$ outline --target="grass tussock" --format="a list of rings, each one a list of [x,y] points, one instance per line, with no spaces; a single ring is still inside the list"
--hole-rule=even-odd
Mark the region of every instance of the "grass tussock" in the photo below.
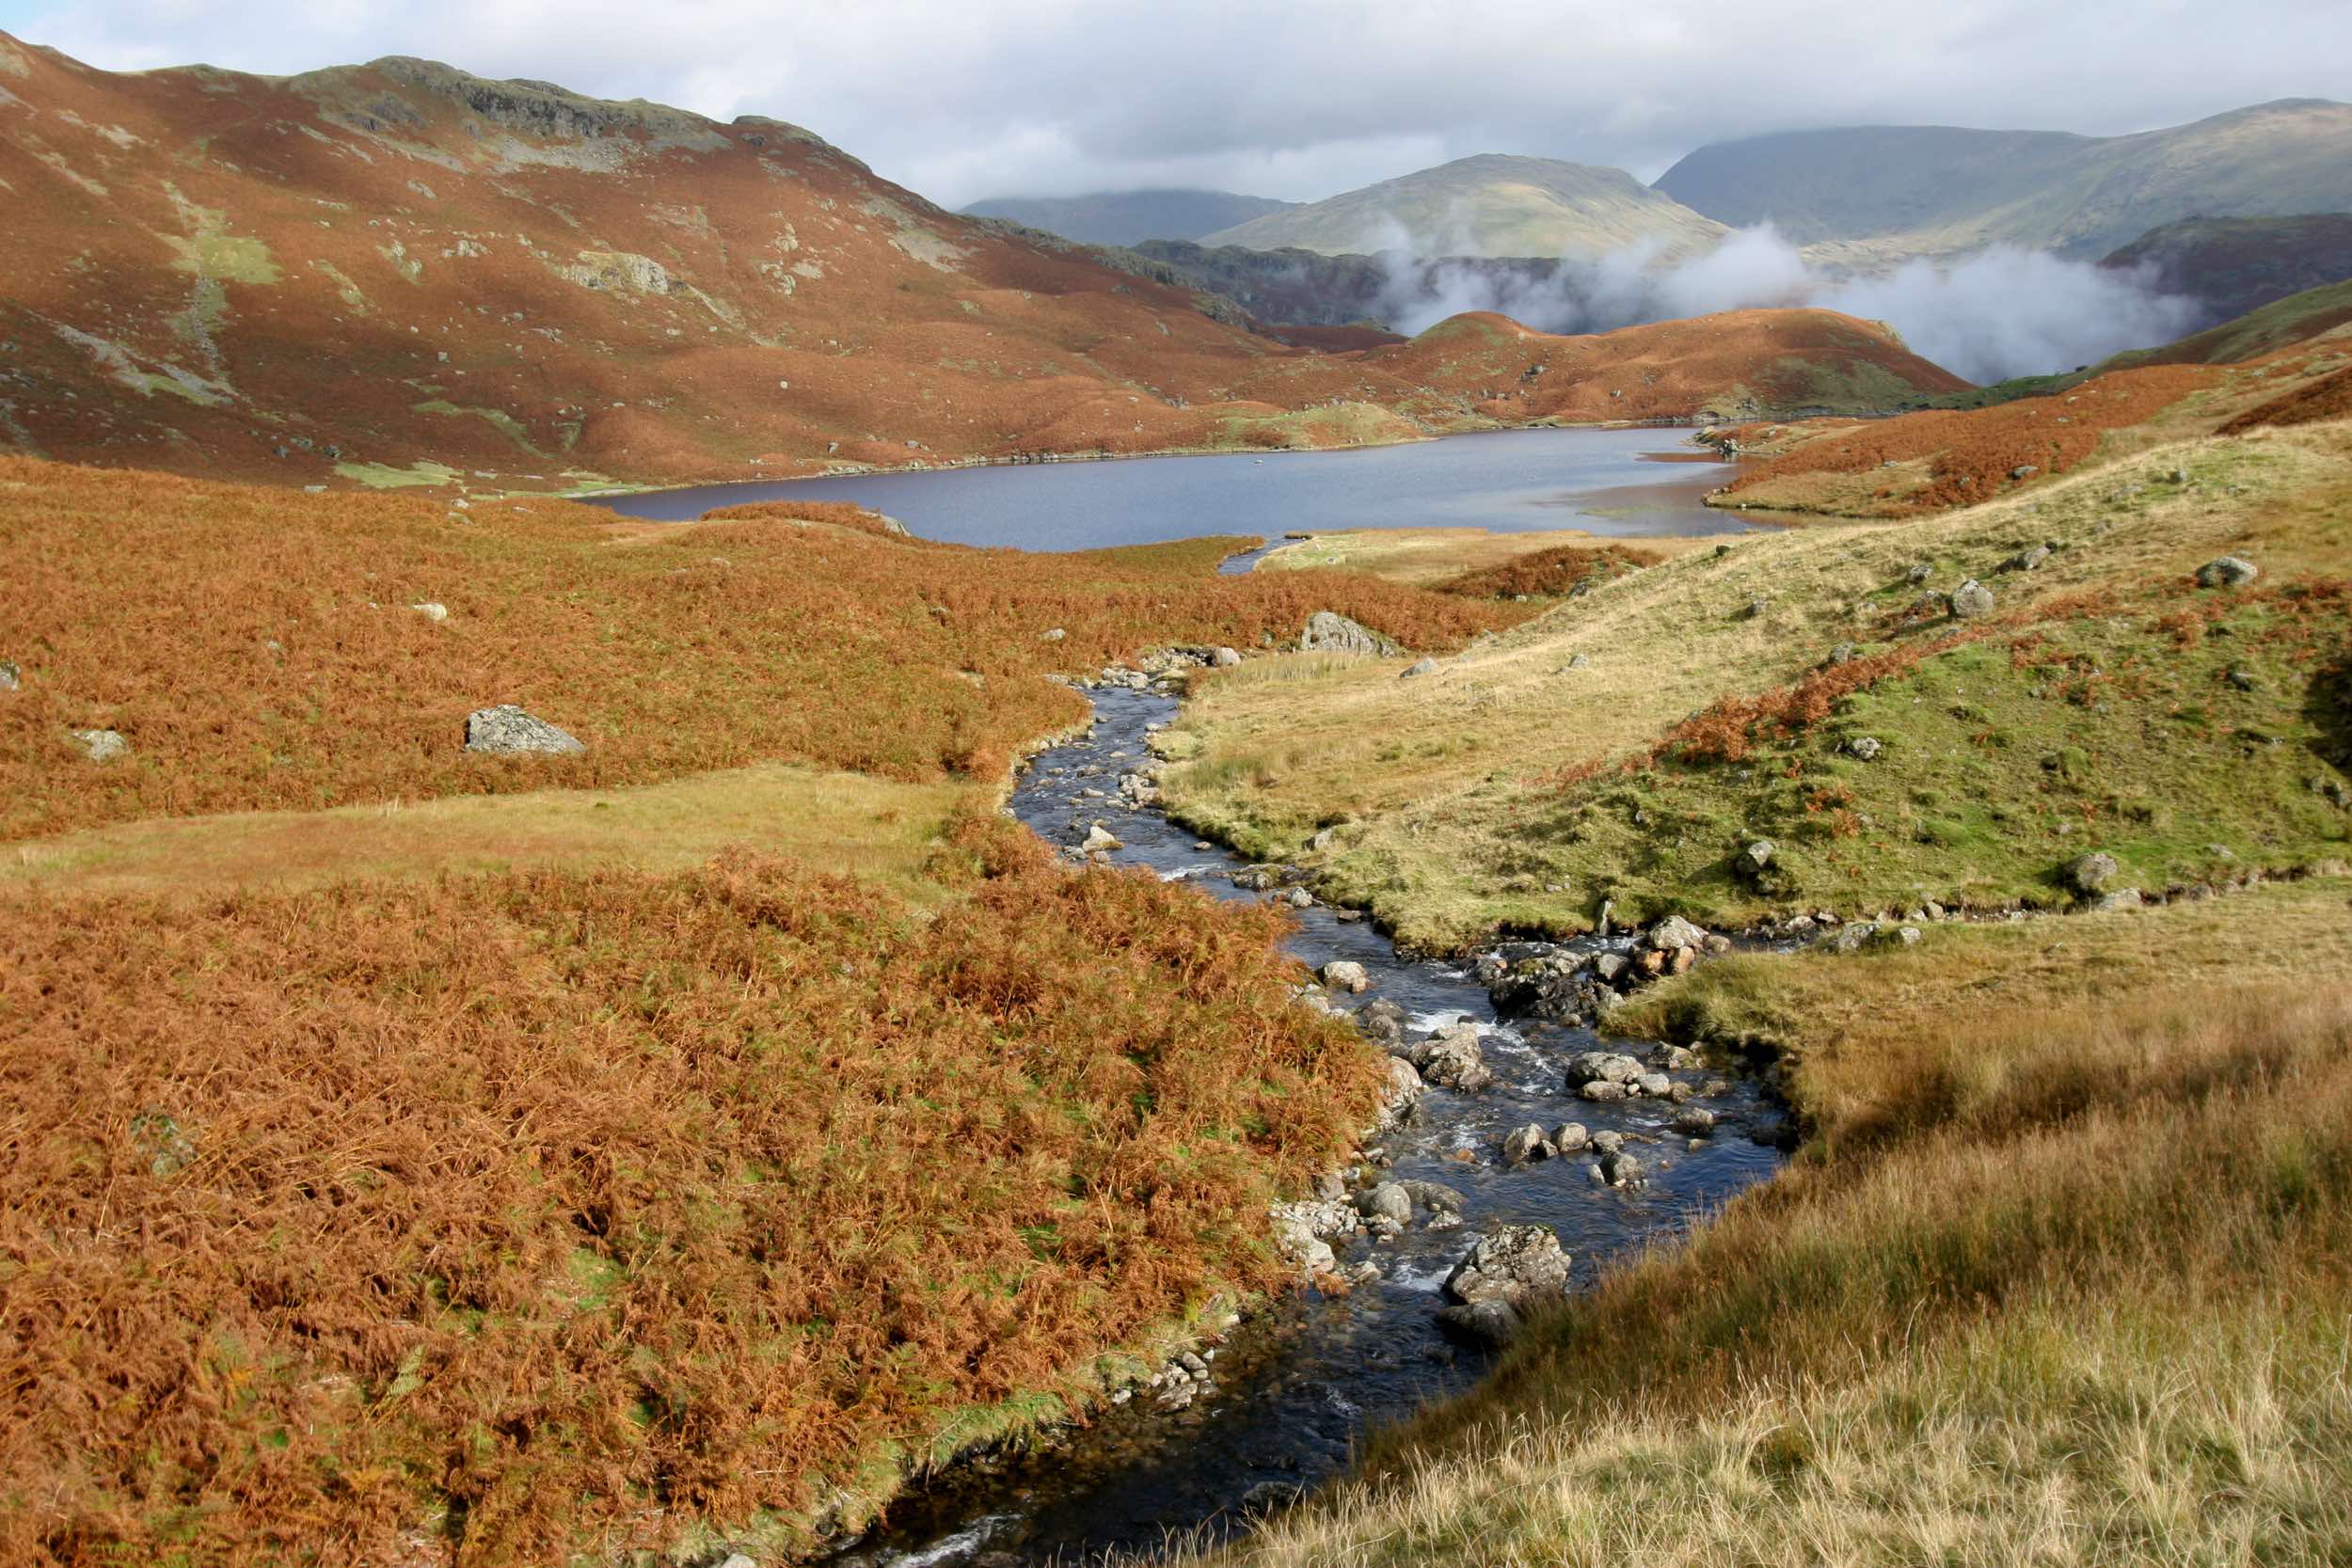
[[[963,895],[927,914],[877,886],[748,856],[681,874],[549,873],[231,896],[204,906],[91,898],[21,904],[0,938],[0,1557],[11,1562],[378,1560],[542,1562],[628,1546],[669,1549],[719,1527],[781,1550],[835,1505],[851,1514],[955,1431],[986,1431],[1087,1393],[1099,1354],[1182,1312],[1214,1288],[1271,1284],[1263,1205],[1342,1149],[1376,1093],[1373,1065],[1343,1031],[1290,1004],[1274,912],[1226,908],[1142,876],[1066,875],[1014,828],[975,823],[940,864]]]
[[[1562,546],[1534,552],[1495,566],[1470,570],[1432,585],[1441,591],[1474,598],[1519,599],[1565,597],[1589,591],[1628,573],[1659,563],[1666,557],[1660,552],[1624,545],[1611,544],[1587,546]]]
[[[484,502],[464,513],[412,497],[303,495],[8,460],[0,461],[0,657],[23,667],[24,686],[0,704],[0,838],[18,839],[135,818],[561,787],[607,788],[775,760],[911,780],[996,777],[1022,745],[1084,716],[1081,700],[1042,677],[1086,670],[1168,641],[1250,646],[1295,636],[1316,609],[1350,614],[1414,646],[1446,650],[1526,611],[1335,573],[1216,575],[1228,540],[1048,557],[909,541],[850,508],[764,507],[675,530],[616,528],[609,515],[560,502]],[[500,702],[518,704],[586,742],[584,755],[517,762],[465,754],[464,716]],[[101,767],[82,757],[73,731],[118,730],[131,753]],[[439,622],[410,607],[442,605]]]
[[[1783,1178],[1738,1200],[1689,1242],[1627,1265],[1530,1337],[1478,1393],[1383,1441],[1334,1497],[1279,1520],[1230,1560],[1255,1564],[1557,1563],[1644,1559],[1688,1563],[2329,1563],[2352,1545],[2352,953],[2333,932],[2301,952],[2267,943],[2343,914],[2343,882],[2252,894],[2239,903],[2249,931],[2223,954],[2199,951],[2223,925],[2203,906],[2088,922],[2093,953],[2044,963],[2049,932],[2015,927],[1934,934],[1924,948],[1879,958],[1751,958],[1727,981],[1701,970],[1645,1006],[1663,1010],[1677,990],[1744,990],[1744,1007],[1790,1002],[1791,1084],[1816,1137]],[[2098,954],[2111,945],[2184,977],[2100,995]],[[2228,958],[2254,952],[2302,970],[2294,980],[2229,975]],[[1820,1014],[1802,1005],[1818,992],[1847,1001]]]

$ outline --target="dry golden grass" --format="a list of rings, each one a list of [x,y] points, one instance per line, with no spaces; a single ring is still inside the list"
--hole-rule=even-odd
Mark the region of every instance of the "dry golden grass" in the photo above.
[[[681,874],[548,872],[184,900],[15,897],[0,930],[0,1558],[11,1563],[373,1561],[539,1562],[728,1539],[804,1548],[814,1517],[838,1502],[854,1522],[907,1465],[1099,1388],[1098,1359],[1224,1288],[1271,1287],[1281,1275],[1263,1234],[1266,1202],[1335,1159],[1370,1112],[1378,1067],[1351,1034],[1293,1004],[1274,911],[1226,907],[1142,875],[1066,874],[1019,828],[972,822],[939,868],[962,893],[928,914],[875,885],[741,854]]]
[[[1090,669],[1168,641],[1235,644],[1295,636],[1313,610],[1337,609],[1422,647],[1447,648],[1527,613],[1340,573],[1216,575],[1226,540],[1056,556],[941,546],[842,524],[840,510],[766,505],[655,535],[567,502],[486,503],[463,514],[413,497],[321,497],[0,459],[0,657],[24,666],[24,687],[0,702],[0,839],[136,819],[566,787],[609,789],[778,760],[919,782],[959,775],[993,782],[1021,747],[1084,716],[1083,701],[1044,676]],[[583,756],[516,760],[469,756],[461,750],[466,714],[502,702],[517,703],[585,741]],[[110,727],[129,739],[128,758],[94,767],[70,736]],[[409,607],[444,605],[439,623]]]
[[[54,895],[214,895],[240,888],[300,888],[352,877],[397,878],[620,866],[657,871],[684,869],[730,847],[779,855],[883,883],[917,902],[935,902],[945,892],[924,875],[933,847],[954,815],[981,803],[989,791],[975,784],[915,784],[771,763],[607,792],[549,790],[344,807],[317,812],[267,812],[143,820],[18,844],[0,851],[0,888],[28,888]]]
[[[1920,948],[1880,956],[1742,958],[1666,984],[1628,1022],[1710,1027],[1767,1015],[1786,1033],[1792,1087],[1818,1134],[1792,1169],[1737,1201],[1690,1241],[1624,1266],[1523,1342],[1479,1392],[1376,1444],[1353,1480],[1221,1560],[1273,1565],[1658,1561],[1691,1564],[2335,1563],[2352,1546],[2352,885],[2339,879],[2262,889],[2229,901],[2047,924],[1934,929]]]
[[[2105,587],[2176,581],[2225,549],[2253,556],[2274,578],[2343,569],[2343,509],[2352,490],[2347,426],[2328,425],[2165,446],[2060,480],[2030,496],[1894,525],[1836,523],[1742,538],[1720,557],[1710,546],[1610,583],[1446,661],[1434,676],[1400,682],[1396,664],[1341,660],[1284,680],[1265,662],[1205,686],[1183,721],[1191,762],[1165,781],[1180,816],[1263,857],[1295,856],[1321,827],[1342,823],[1325,864],[1412,941],[1455,943],[1501,923],[1578,929],[1593,917],[1594,889],[1551,890],[1540,865],[1520,870],[1528,820],[1551,809],[1564,770],[1645,754],[1683,719],[1727,698],[1753,698],[1797,681],[1841,641],[1879,642],[1891,594],[1907,604],[1906,571],[1926,562],[1937,589],[1974,576],[1994,586],[2003,610],[2023,610]],[[1994,574],[2014,551],[2054,536],[2070,544],[2033,574]],[[2168,482],[2175,467],[2192,471],[2190,486]]]
[[[1262,571],[1333,568],[1421,586],[1436,586],[1446,578],[1502,566],[1537,553],[1559,549],[1604,547],[1613,542],[1580,529],[1502,533],[1476,528],[1426,528],[1357,531],[1317,534],[1279,547],[1260,560],[1254,569]],[[1698,538],[1643,538],[1633,547],[1662,556],[1678,555],[1711,543]]]

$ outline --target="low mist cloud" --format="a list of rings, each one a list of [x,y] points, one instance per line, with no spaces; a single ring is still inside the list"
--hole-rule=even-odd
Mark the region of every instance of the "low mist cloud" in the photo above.
[[[2149,275],[2011,248],[1992,249],[1948,263],[1915,260],[1879,277],[1841,277],[1814,267],[1769,226],[1736,231],[1707,255],[1663,263],[1656,246],[1639,246],[1593,261],[1506,266],[1469,260],[1428,261],[1423,249],[1406,243],[1383,254],[1391,281],[1382,302],[1393,328],[1410,335],[1463,310],[1495,310],[1546,332],[1588,332],[1738,309],[1794,306],[1823,308],[1891,325],[1913,351],[1976,383],[2070,370],[2122,350],[2168,342],[2197,326],[2201,311],[2193,300],[2158,292]]]

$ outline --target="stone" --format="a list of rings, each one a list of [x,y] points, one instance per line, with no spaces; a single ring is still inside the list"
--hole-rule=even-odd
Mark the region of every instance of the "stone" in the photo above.
[[[1570,657],[1565,668],[1571,670],[1581,670],[1589,667],[1590,663],[1589,657],[1581,652]]]
[[[1359,1027],[1368,1038],[1384,1045],[1397,1046],[1403,1043],[1406,1014],[1401,1007],[1392,1001],[1382,999],[1368,1004],[1355,1014]]]
[[[1326,986],[1335,990],[1343,990],[1353,994],[1359,994],[1370,988],[1371,982],[1367,972],[1360,963],[1348,960],[1335,960],[1323,965],[1318,976]]]
[[[1509,1302],[1501,1298],[1446,1307],[1436,1315],[1441,1326],[1487,1348],[1501,1349],[1516,1338],[1522,1326],[1520,1316]]]
[[[1064,641],[1067,634],[1064,628],[1057,626],[1049,629],[1041,634],[1040,640],[1049,643],[1056,643]]]
[[[1932,568],[1927,563],[1918,563],[1910,568],[1906,575],[1906,580],[1913,585],[1921,585],[1929,581],[1932,574]]]
[[[1863,736],[1854,737],[1847,743],[1847,751],[1863,762],[1874,761],[1883,752],[1883,742],[1875,736]]]
[[[429,621],[438,624],[446,621],[450,615],[446,606],[437,602],[426,601],[412,604],[409,608]]]
[[[1636,1158],[1621,1149],[1604,1152],[1600,1157],[1599,1165],[1601,1176],[1611,1186],[1622,1186],[1638,1180],[1641,1174],[1641,1165]]]
[[[1400,1056],[1388,1057],[1387,1084],[1381,1097],[1380,1125],[1392,1126],[1407,1113],[1425,1087],[1418,1070],[1411,1062]]]
[[[1394,657],[1402,650],[1394,641],[1353,620],[1324,610],[1310,616],[1300,639],[1301,651],[1337,652],[1381,657]]]
[[[1424,657],[1415,661],[1401,673],[1400,678],[1415,678],[1435,673],[1438,667],[1434,657]]]
[[[1358,1208],[1367,1220],[1385,1219],[1400,1227],[1410,1223],[1412,1212],[1412,1199],[1406,1189],[1396,1181],[1382,1181],[1358,1198]]]
[[[2200,568],[2196,574],[2196,581],[2200,587],[2208,588],[2243,586],[2255,580],[2260,575],[2260,569],[2251,562],[2240,557],[2224,555]]]
[[[22,682],[22,673],[19,666],[11,661],[0,661],[0,691],[15,691],[21,689]]]
[[[1462,1091],[1480,1089],[1492,1082],[1492,1071],[1486,1067],[1475,1023],[1465,1021],[1453,1024],[1413,1046],[1408,1058],[1427,1081]]]
[[[1630,1086],[1641,1094],[1651,1098],[1663,1098],[1671,1091],[1672,1082],[1664,1073],[1645,1072],[1636,1079]]]
[[[2013,481],[2021,481],[2034,476],[2040,471],[2037,466],[2029,464],[2022,464],[2010,468],[2009,478]]]
[[[1090,854],[1123,848],[1123,843],[1109,832],[1099,821],[1090,826],[1079,844],[1082,852]]]
[[[1219,646],[1213,651],[1212,663],[1218,668],[1232,668],[1239,666],[1242,662],[1242,657],[1237,650],[1229,646]]]
[[[748,1555],[739,1552],[731,1554],[720,1562],[717,1568],[758,1568],[755,1560]]]
[[[1860,656],[1857,646],[1850,641],[1836,643],[1830,652],[1827,661],[1832,666],[1841,665],[1854,661]]]
[[[1712,1132],[1716,1124],[1715,1115],[1708,1108],[1686,1105],[1679,1110],[1670,1123],[1672,1130],[1687,1136],[1702,1136]]]
[[[1957,619],[1970,619],[1980,618],[1993,612],[1995,601],[1992,592],[1975,579],[1970,578],[1952,592],[1949,597],[1950,614]]]
[[[1520,1164],[1550,1158],[1557,1152],[1556,1147],[1545,1136],[1544,1130],[1537,1124],[1530,1123],[1509,1133],[1502,1142],[1503,1158],[1511,1164]]]
[[[2120,873],[2120,865],[2113,856],[2102,851],[2093,851],[2081,856],[2068,864],[2063,873],[2064,880],[2074,891],[2086,895],[2097,894]]]
[[[1760,873],[1771,865],[1776,847],[1771,841],[1760,839],[1749,844],[1741,852],[1739,862],[1740,869],[1751,875]]]
[[[1445,1292],[1463,1304],[1500,1299],[1520,1310],[1565,1296],[1571,1259],[1549,1226],[1506,1226],[1479,1240],[1445,1281]]]
[[[1740,618],[1747,620],[1756,620],[1763,618],[1769,611],[1770,601],[1760,597],[1750,600],[1740,612]]]
[[[1605,1080],[1596,1080],[1581,1086],[1578,1092],[1582,1099],[1596,1102],[1608,1102],[1621,1101],[1630,1097],[1630,1092],[1626,1085]]]
[[[1652,951],[1665,952],[1686,947],[1702,947],[1705,943],[1707,933],[1692,923],[1679,916],[1668,916],[1652,926],[1646,935],[1646,943]]]
[[[487,754],[578,754],[587,748],[572,735],[514,705],[502,705],[471,712],[467,718],[465,751]]]
[[[2010,557],[2002,562],[2000,569],[2005,572],[2026,572],[2036,570],[2046,562],[2051,553],[2047,546],[2036,546]]]
[[[1569,1086],[1580,1087],[1594,1082],[1630,1084],[1642,1076],[1644,1069],[1638,1059],[1627,1054],[1598,1051],[1586,1051],[1572,1057],[1565,1070]]]
[[[1557,1151],[1562,1155],[1580,1152],[1589,1146],[1592,1137],[1582,1124],[1570,1122],[1563,1124],[1554,1131],[1551,1140]]]
[[[1605,1154],[1621,1150],[1625,1144],[1624,1132],[1614,1130],[1604,1130],[1591,1134],[1590,1147],[1597,1153]]]
[[[1311,907],[1313,901],[1312,895],[1303,888],[1292,888],[1283,897],[1283,901],[1294,909],[1305,909]]]
[[[82,748],[87,760],[93,763],[103,764],[118,760],[129,754],[131,750],[128,740],[119,732],[111,729],[84,729],[72,731],[72,736]]]
[[[2127,887],[2106,893],[2098,898],[2092,907],[2095,912],[2108,912],[2142,909],[2145,905],[2145,897],[2139,889]]]

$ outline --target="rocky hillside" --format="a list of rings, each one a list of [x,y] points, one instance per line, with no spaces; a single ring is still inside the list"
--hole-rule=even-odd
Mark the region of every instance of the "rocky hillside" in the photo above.
[[[2158,227],[2102,260],[2102,267],[2148,269],[2158,288],[2198,299],[2216,322],[2239,317],[2286,296],[2352,278],[2352,212],[2225,218],[2196,217]]]
[[[1294,246],[1332,256],[1406,248],[1422,255],[1595,259],[1642,244],[1655,244],[1668,256],[1709,249],[1724,228],[1618,169],[1533,157],[1484,154],[1448,163],[1205,235],[1204,244],[1266,250]]]
[[[1223,191],[1185,189],[1158,189],[1097,193],[1071,198],[993,198],[972,203],[961,210],[967,215],[1001,219],[1089,244],[1128,246],[1148,240],[1197,240],[1202,235],[1292,208],[1292,202]]]
[[[774,477],[845,466],[1404,439],[1533,416],[1483,364],[1364,357],[1359,341],[1298,346],[1250,330],[1244,316],[1157,263],[937,209],[799,127],[753,117],[723,124],[645,103],[598,103],[541,83],[487,81],[413,58],[269,80],[201,68],[115,75],[0,38],[0,168],[10,263],[0,286],[0,444],[36,455],[301,483],[477,483],[502,488]],[[1706,366],[1656,366],[1683,415],[1782,372],[1709,355]],[[1940,390],[1950,378],[1883,340],[1872,349],[1919,388]],[[1611,408],[1619,401],[1562,388],[1553,404]]]
[[[1921,126],[1871,126],[1779,134],[1707,146],[1684,158],[1657,182],[1656,190],[1714,220],[1737,227],[1768,221],[1824,261],[1868,269],[1917,255],[1948,255],[2000,243],[2096,259],[2156,227],[2191,216],[2319,213],[2352,209],[2352,103],[2284,99],[2176,127],[2115,137]]]

